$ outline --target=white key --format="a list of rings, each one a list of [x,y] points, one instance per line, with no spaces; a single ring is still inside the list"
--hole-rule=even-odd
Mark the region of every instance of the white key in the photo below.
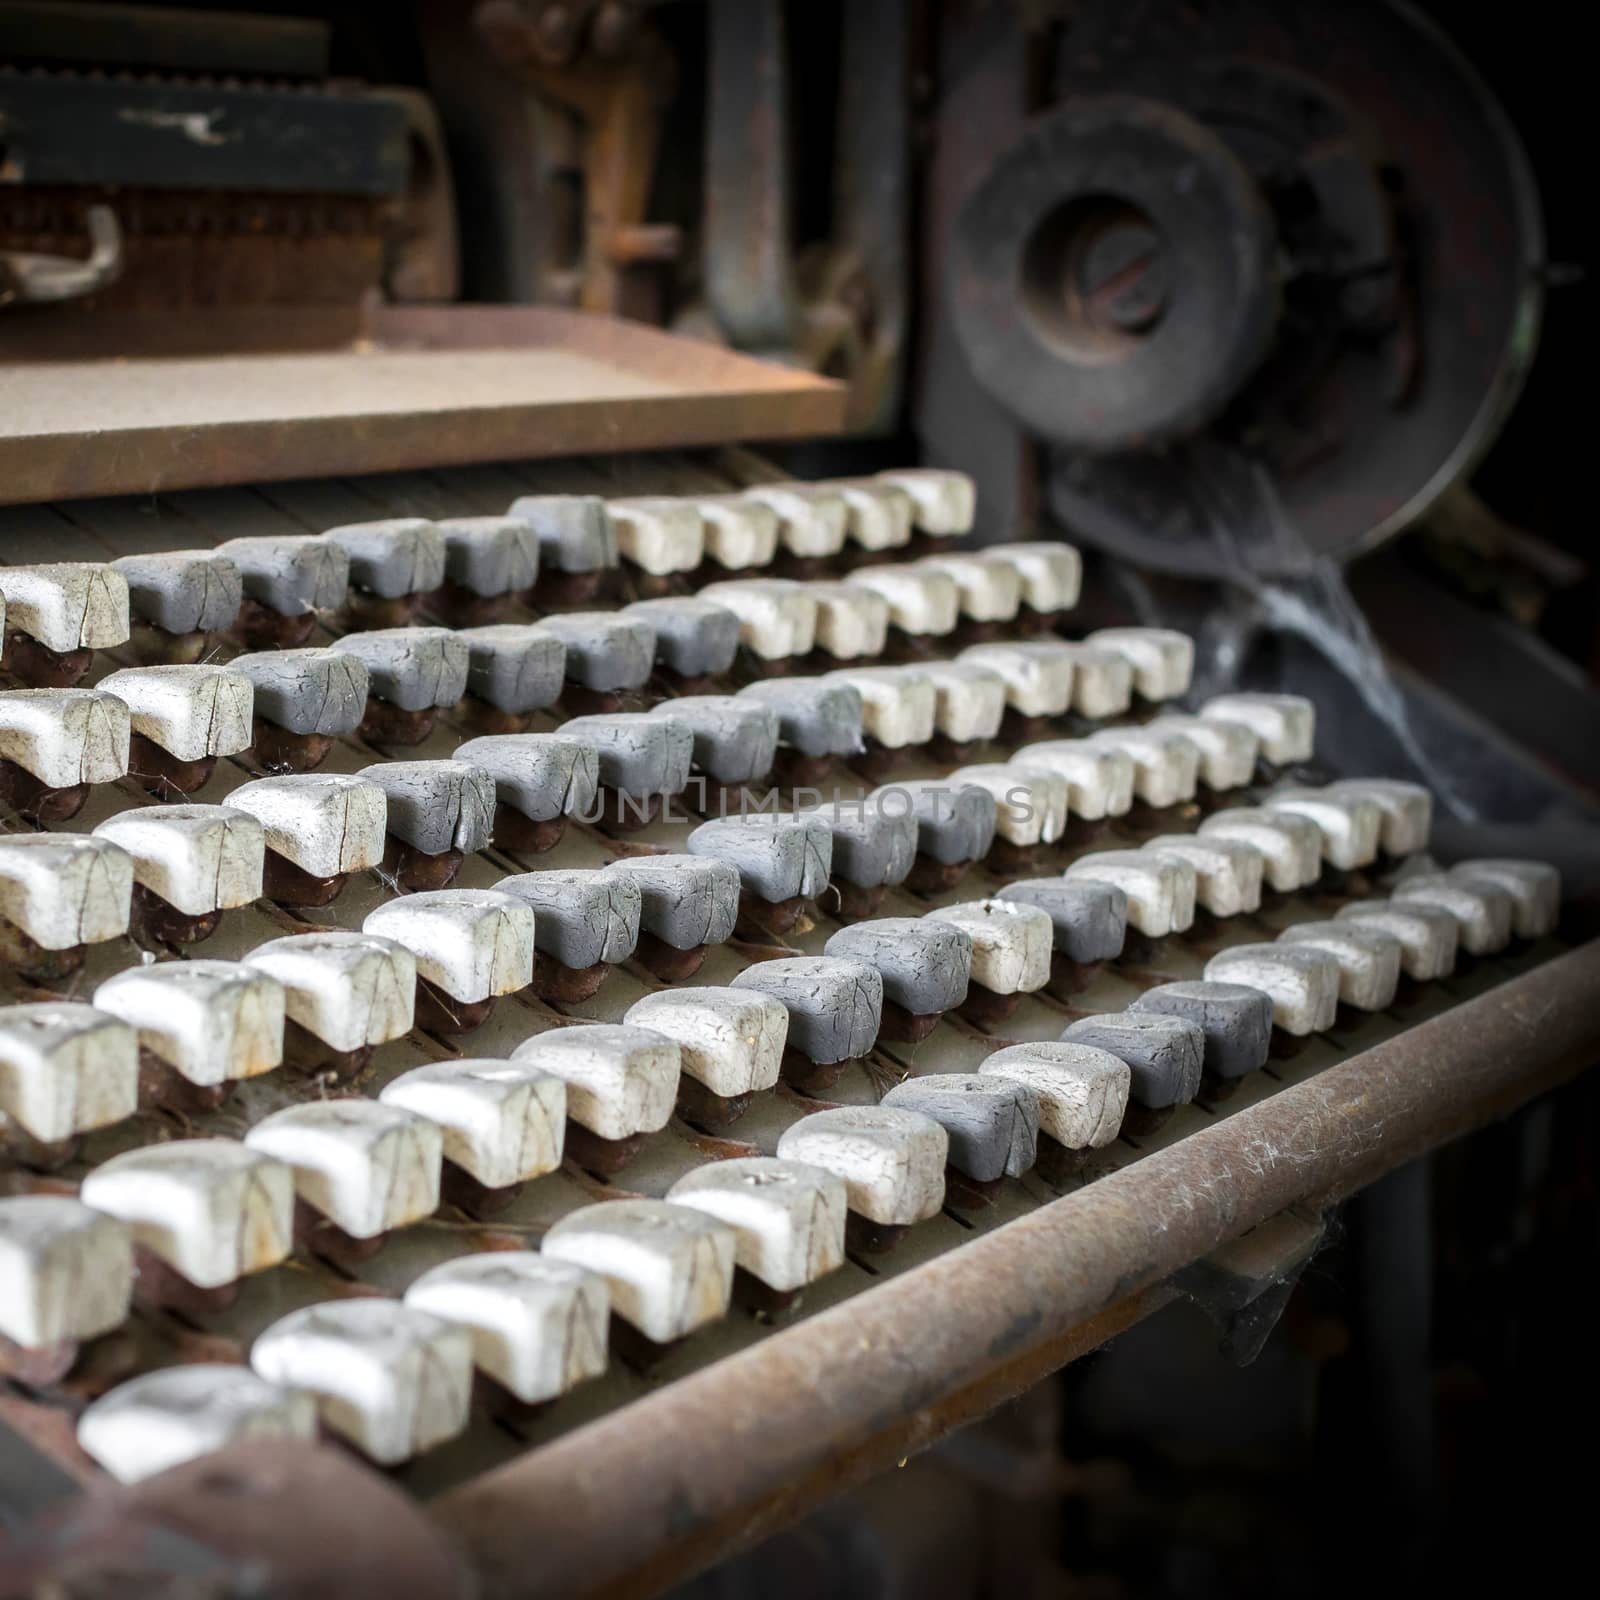
[[[1133,696],[1134,672],[1132,662],[1125,654],[1085,644],[1069,644],[1074,670],[1071,710],[1088,720],[1101,721],[1122,715],[1131,708]]]
[[[1430,791],[1423,785],[1388,779],[1353,779],[1327,784],[1323,792],[1330,796],[1352,796],[1371,801],[1381,813],[1380,845],[1385,853],[1394,857],[1410,855],[1426,849],[1430,839],[1433,801]]]
[[[312,1395],[322,1423],[381,1465],[397,1465],[462,1432],[468,1422],[472,1380],[472,1337],[467,1328],[395,1301],[362,1297],[313,1305],[280,1318],[257,1337],[249,1355],[253,1369],[266,1380]]]
[[[1115,1141],[1125,1114],[1131,1083],[1131,1070],[1125,1062],[1108,1051],[1087,1044],[1040,1042],[1010,1045],[986,1057],[979,1069],[980,1075],[1001,1077],[1031,1088],[1039,1098],[1040,1130],[1070,1149],[1102,1148]]]
[[[377,907],[363,921],[363,931],[405,945],[415,960],[417,974],[456,1000],[471,1004],[522,989],[532,982],[535,950],[535,911],[528,902],[497,890],[449,889],[400,896]]]
[[[1262,754],[1268,761],[1280,766],[1310,760],[1314,752],[1315,707],[1312,701],[1297,695],[1260,693],[1234,693],[1215,697],[1201,707],[1200,716],[1244,723],[1257,732]]]
[[[187,1139],[130,1150],[101,1164],[84,1179],[80,1193],[85,1204],[127,1222],[137,1241],[198,1287],[215,1289],[284,1261],[293,1247],[294,1175],[285,1163],[230,1139]]]
[[[343,774],[303,774],[263,778],[243,784],[226,797],[224,804],[255,816],[264,828],[265,845],[314,878],[363,871],[381,863],[386,841],[387,799],[382,788],[367,780]]]
[[[1132,808],[1135,770],[1133,758],[1126,750],[1097,745],[1083,739],[1042,741],[1019,749],[1014,758],[1017,764],[1055,772],[1067,783],[1069,813],[1090,821],[1125,814]]]
[[[702,1211],[657,1200],[625,1199],[585,1207],[559,1220],[543,1239],[542,1255],[596,1272],[608,1281],[612,1310],[652,1341],[666,1344],[726,1315],[730,1300],[736,1249],[735,1231]]]
[[[1247,786],[1252,780],[1260,745],[1259,737],[1248,724],[1192,715],[1166,714],[1147,725],[1155,730],[1181,734],[1195,744],[1200,753],[1199,778],[1211,789],[1219,792]]]
[[[940,1124],[917,1112],[882,1106],[841,1106],[807,1115],[784,1131],[777,1146],[778,1158],[819,1167],[843,1179],[850,1209],[880,1225],[906,1226],[936,1215],[943,1204],[949,1135]]]
[[[246,1133],[245,1144],[290,1166],[297,1195],[353,1238],[372,1238],[432,1214],[439,1204],[443,1134],[437,1123],[400,1107],[371,1100],[350,1098],[318,1101],[291,1106],[264,1118]]]
[[[814,646],[818,621],[818,606],[807,585],[790,580],[773,578],[733,580],[710,584],[698,591],[700,597],[731,610],[740,618],[740,642],[761,659],[772,660],[807,654]]]
[[[118,1327],[128,1313],[133,1281],[133,1239],[126,1225],[67,1196],[24,1195],[0,1199],[0,1334],[27,1350],[44,1348],[67,1341],[83,1341]]]
[[[8,628],[26,634],[54,652],[67,653],[83,648],[104,649],[126,643],[130,635],[129,591],[126,579],[111,566],[94,563],[62,563],[25,566],[0,566],[0,595],[5,603],[0,611]]]
[[[0,1007],[0,1109],[35,1139],[53,1144],[83,1132],[122,1121],[136,1110],[138,1089],[138,1038],[135,1031],[120,1019],[79,1001],[46,1001]]]
[[[881,656],[885,647],[889,615],[888,602],[872,590],[842,582],[818,582],[805,584],[806,589],[816,606],[814,644],[840,661]]]
[[[861,478],[830,480],[817,486],[839,495],[845,502],[847,515],[846,528],[848,541],[862,549],[875,552],[902,547],[909,543],[912,535],[913,501],[903,489],[881,480]]]
[[[619,1025],[579,1025],[554,1028],[519,1043],[511,1057],[566,1081],[569,1116],[600,1138],[614,1139],[658,1131],[668,1123],[675,1105],[680,1066],[680,1050],[676,1041],[645,1028]]]
[[[1263,803],[1268,811],[1285,812],[1306,817],[1316,825],[1321,836],[1321,854],[1327,863],[1340,870],[1350,870],[1369,865],[1377,860],[1382,814],[1373,800],[1347,792],[1337,795],[1314,789],[1287,789],[1268,796]]]
[[[887,604],[890,622],[907,634],[925,636],[942,636],[954,631],[959,616],[959,592],[953,580],[946,574],[914,565],[880,565],[860,568],[848,575],[845,581],[879,594]]]
[[[922,568],[947,574],[957,585],[961,615],[975,621],[1009,621],[1017,616],[1021,603],[1022,588],[1020,572],[1011,564],[989,558],[985,552],[925,557],[918,565]]]
[[[97,689],[61,688],[53,689],[17,689],[0,692],[0,759],[11,760],[47,787],[62,788],[110,782],[127,774],[129,762],[130,715],[126,704],[113,695]]]
[[[1141,801],[1158,809],[1186,802],[1194,798],[1198,780],[1200,753],[1198,746],[1182,733],[1159,729],[1152,725],[1111,728],[1089,735],[1091,741],[1103,747],[1125,751],[1134,763],[1134,792]]]
[[[693,500],[661,496],[609,499],[606,509],[615,527],[619,551],[623,557],[646,572],[658,576],[690,571],[699,566],[705,550],[705,532],[701,513]]]
[[[0,839],[0,914],[45,950],[59,950],[116,939],[128,931],[134,873],[132,857],[107,839],[72,834],[16,833]]]
[[[1343,920],[1295,925],[1280,933],[1278,942],[1325,951],[1338,962],[1340,970],[1340,1000],[1356,1009],[1370,1011],[1381,1010],[1393,1003],[1400,973],[1402,951],[1400,941],[1394,935],[1370,925]]]
[[[95,827],[94,836],[112,841],[133,859],[134,881],[187,916],[202,916],[247,904],[261,897],[266,843],[262,822],[244,810],[224,805],[185,804],[142,807],[120,812]]]
[[[774,559],[778,545],[780,525],[778,516],[769,506],[738,494],[689,497],[702,518],[705,555],[727,570],[743,570],[768,566]]]
[[[1023,601],[1034,611],[1052,613],[1072,608],[1077,604],[1081,586],[1081,556],[1075,547],[1055,541],[1041,540],[997,544],[986,547],[985,554],[991,558],[1004,559],[1014,565],[1021,577]]]
[[[252,744],[253,686],[248,676],[222,667],[203,663],[132,668],[110,673],[98,686],[128,704],[133,732],[139,733],[180,761],[193,761],[236,754]]]
[[[404,1036],[413,1025],[416,966],[409,949],[391,940],[353,931],[329,930],[285,937],[261,945],[245,957],[247,963],[275,977],[284,986],[287,1017],[337,1051],[351,1052]]]
[[[1198,886],[1194,865],[1180,857],[1139,850],[1116,850],[1092,853],[1076,859],[1068,868],[1064,876],[1106,883],[1123,890],[1128,901],[1127,922],[1144,935],[1157,938],[1185,931],[1193,924]]]
[[[119,1017],[138,1031],[139,1044],[191,1082],[206,1087],[259,1075],[279,1066],[283,1056],[285,991],[271,974],[238,962],[203,960],[162,961],[126,970],[103,982],[93,996],[96,1008]]]
[[[671,1202],[700,1211],[726,1224],[736,1234],[735,1264],[770,1287],[783,1293],[798,1290],[837,1269],[844,1261],[848,1203],[845,1183],[835,1173],[799,1162],[760,1156],[713,1162],[685,1174],[667,1194]]]
[[[314,1439],[316,1432],[316,1404],[310,1395],[271,1383],[243,1367],[209,1364],[163,1368],[134,1377],[93,1402],[80,1417],[76,1429],[79,1446],[118,1482],[133,1483],[241,1442],[265,1439]]]
[[[1374,927],[1396,938],[1402,946],[1401,967],[1407,976],[1418,981],[1431,981],[1448,976],[1455,968],[1460,928],[1454,915],[1440,907],[1375,899],[1344,904],[1336,913],[1336,919]]]
[[[825,557],[839,554],[847,535],[848,511],[843,497],[818,485],[782,482],[754,486],[743,491],[748,498],[771,509],[779,518],[779,540],[783,548],[795,557]]]
[[[521,1061],[492,1058],[472,1058],[429,1063],[401,1075],[381,1089],[379,1100],[426,1118],[441,1129],[444,1156],[488,1188],[505,1188],[559,1168],[564,1149],[567,1090],[564,1082]]]
[[[658,1033],[679,1043],[681,1071],[725,1099],[770,1089],[777,1083],[788,1030],[788,1011],[778,999],[755,991],[716,987],[667,988],[636,1001],[624,1017],[625,1024]]]
[[[967,475],[953,470],[932,468],[899,468],[878,473],[879,479],[903,491],[911,499],[915,524],[919,531],[934,536],[951,536],[969,532],[973,524],[976,492],[973,480]]]
[[[950,782],[973,783],[988,790],[996,800],[996,833],[1003,839],[1022,848],[1053,842],[1062,836],[1067,821],[1069,788],[1066,778],[1044,766],[1028,766],[1019,761],[1011,763],[983,764],[960,767],[950,774]]]
[[[864,731],[887,749],[897,749],[925,744],[933,736],[935,717],[935,690],[931,679],[915,668],[900,666],[847,668],[826,675],[827,681],[847,684],[861,694]]]
[[[1253,846],[1264,856],[1264,882],[1276,892],[1291,892],[1316,882],[1322,872],[1322,838],[1320,830],[1309,819],[1289,812],[1254,808],[1235,808],[1214,813],[1202,821],[1197,832],[1202,836],[1236,840]]]
[[[1458,922],[1460,948],[1474,955],[1492,954],[1505,948],[1513,934],[1514,898],[1496,881],[1460,872],[1449,874],[1420,874],[1404,879],[1391,893],[1395,902],[1439,907],[1451,913]]]
[[[988,643],[971,646],[962,652],[960,659],[975,662],[996,671],[1006,682],[1008,704],[1024,716],[1060,716],[1071,705],[1074,674],[1073,648],[1060,641],[1038,640],[1019,643]]]
[[[1325,1031],[1334,1025],[1342,976],[1337,960],[1327,952],[1305,946],[1261,943],[1229,947],[1211,958],[1204,969],[1204,980],[1235,983],[1262,990],[1273,999],[1273,1024],[1295,1037]]]
[[[1216,917],[1228,917],[1255,912],[1260,906],[1264,859],[1259,849],[1242,841],[1196,835],[1163,835],[1145,842],[1142,849],[1187,861],[1196,871],[1196,905]]]
[[[1006,683],[998,673],[978,663],[958,660],[949,662],[921,663],[917,669],[933,682],[935,693],[935,728],[940,734],[957,743],[993,739],[999,732],[1006,705]]]
[[[529,1405],[553,1399],[606,1371],[610,1296],[607,1281],[597,1273],[529,1251],[488,1251],[440,1264],[417,1279],[406,1291],[404,1304],[461,1326],[470,1334],[474,1363],[515,1397]]]
[[[1536,938],[1553,932],[1559,921],[1561,902],[1561,884],[1558,870],[1546,863],[1530,860],[1502,859],[1473,859],[1452,868],[1449,875],[1453,878],[1491,883],[1503,889],[1512,899],[1514,932],[1518,938]]]
[[[1006,995],[1036,991],[1049,981],[1055,929],[1048,913],[1027,903],[995,898],[955,904],[925,913],[929,919],[952,924],[967,932],[972,941],[971,980],[997,994]]]
[[[1087,637],[1087,644],[1111,649],[1126,656],[1134,670],[1134,688],[1147,701],[1161,701],[1180,697],[1188,691],[1192,678],[1194,651],[1193,641],[1188,635],[1169,629],[1137,627],[1115,627],[1096,631]]]

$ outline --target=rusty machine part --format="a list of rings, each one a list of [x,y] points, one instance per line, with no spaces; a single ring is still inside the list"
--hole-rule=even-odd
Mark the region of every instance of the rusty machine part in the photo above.
[[[1530,170],[1514,134],[1480,80],[1430,22],[1398,0],[1367,0],[1337,7],[1238,0],[1199,11],[1167,1],[1075,6],[1061,32],[1047,109],[973,186],[955,229],[947,289],[951,314],[974,374],[996,402],[1050,447],[1049,504],[1072,530],[1142,565],[1189,576],[1300,570],[1313,555],[1349,556],[1412,522],[1475,463],[1513,402],[1535,347],[1541,300],[1542,227]],[[1253,480],[1268,511],[1240,517],[1235,485]],[[1255,536],[1238,521],[1273,524]]]

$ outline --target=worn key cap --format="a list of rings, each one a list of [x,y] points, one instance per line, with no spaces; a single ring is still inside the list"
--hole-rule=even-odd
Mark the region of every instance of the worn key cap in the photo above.
[[[777,1157],[816,1166],[833,1173],[844,1181],[850,1210],[877,1224],[899,1228],[936,1216],[943,1204],[949,1139],[944,1126],[919,1112],[891,1106],[843,1106],[810,1114],[787,1128],[778,1142]]]
[[[0,1335],[28,1351],[84,1341],[117,1328],[128,1313],[133,1281],[132,1235],[125,1224],[70,1197],[55,1195],[23,1195],[0,1198]]]
[[[337,1052],[352,1054],[402,1036],[412,1028],[416,967],[411,951],[392,940],[350,931],[330,930],[288,936],[262,944],[246,956],[246,963],[270,974],[284,986],[287,1018]]]
[[[1298,1037],[1331,1029],[1336,1017],[1341,977],[1339,962],[1325,951],[1302,945],[1267,943],[1233,946],[1210,958],[1204,970],[1205,980],[1240,984],[1265,991],[1272,999],[1274,1025],[1289,1035]]]
[[[601,1139],[616,1141],[661,1130],[670,1119],[676,1098],[681,1056],[677,1041],[638,1025],[593,1024],[553,1028],[518,1044],[512,1058],[566,1082],[569,1117]]]
[[[995,1075],[938,1073],[914,1076],[895,1086],[884,1097],[882,1105],[919,1112],[942,1125],[949,1139],[948,1164],[978,1183],[992,1183],[1006,1175],[1017,1177],[1030,1170],[1036,1158],[1040,1110],[1038,1093],[1030,1086]]]
[[[119,1122],[135,1112],[138,1092],[138,1038],[135,1030],[118,1017],[85,1003],[73,1001],[44,1001],[0,1007],[0,1110],[42,1144],[56,1144],[80,1133]]]
[[[73,688],[0,690],[0,797],[29,819],[53,822],[67,821],[80,810],[91,786],[111,782],[128,774],[131,722],[127,705],[114,695],[98,690]]]

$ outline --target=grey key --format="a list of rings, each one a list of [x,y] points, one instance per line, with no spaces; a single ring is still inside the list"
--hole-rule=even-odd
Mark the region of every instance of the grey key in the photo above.
[[[680,794],[687,784],[694,739],[688,725],[671,716],[642,713],[617,713],[573,718],[558,730],[562,736],[576,738],[596,749],[600,784],[633,796]]]
[[[741,886],[738,871],[726,862],[686,853],[622,857],[604,870],[625,876],[637,885],[641,899],[640,929],[678,950],[725,942],[733,932],[737,918]]]
[[[445,541],[433,523],[419,518],[395,518],[341,526],[324,531],[322,539],[343,549],[350,558],[350,583],[382,598],[391,599],[438,589],[445,577]]]
[[[722,674],[730,670],[738,650],[740,621],[736,614],[715,602],[692,597],[670,597],[633,603],[624,609],[621,615],[640,618],[652,628],[655,636],[655,657],[659,664],[684,677]]]
[[[509,515],[531,526],[538,540],[542,568],[567,573],[588,573],[618,566],[617,538],[603,500],[595,496],[571,495],[532,495],[518,498],[510,508]]]
[[[538,536],[526,521],[512,516],[476,516],[440,520],[435,524],[445,546],[445,574],[454,584],[486,599],[532,588],[538,578],[540,551]]]
[[[566,648],[566,674],[574,683],[599,693],[639,688],[648,680],[653,666],[655,644],[653,628],[642,619],[604,610],[556,614],[543,619],[541,626],[561,640]]]
[[[738,784],[763,779],[772,768],[779,736],[779,717],[770,707],[737,695],[675,698],[656,708],[652,714],[669,716],[689,726],[693,740],[693,764],[710,779],[721,784]]]
[[[1191,1101],[1199,1087],[1203,1063],[1205,1038],[1198,1024],[1177,1017],[1151,1013],[1122,1012],[1085,1018],[1071,1024],[1060,1036],[1062,1042],[1086,1045],[1108,1051],[1130,1066],[1131,1080],[1130,1098],[1148,1108],[1162,1108]]]
[[[1248,985],[1212,981],[1182,981],[1161,985],[1144,993],[1128,1009],[1135,1013],[1147,1012],[1176,1017],[1198,1026],[1204,1037],[1204,1068],[1218,1079],[1234,1079],[1263,1067],[1268,1057],[1273,1017],[1272,997]]]
[[[254,714],[294,734],[332,736],[351,732],[361,724],[371,681],[364,661],[354,654],[322,648],[304,648],[256,652],[238,656],[228,666],[249,678],[254,688]]]
[[[361,658],[369,672],[369,693],[410,713],[454,705],[466,691],[469,659],[467,646],[451,629],[414,626],[346,634],[334,642],[329,648]]]
[[[832,836],[832,875],[836,879],[864,889],[901,883],[910,872],[917,852],[918,822],[909,807],[885,807],[878,792],[855,798],[834,797],[804,814],[826,827]]]
[[[1127,897],[1123,890],[1115,885],[1084,879],[1042,878],[1013,882],[997,891],[997,897],[1042,908],[1053,920],[1055,950],[1070,961],[1085,965],[1116,959],[1124,948],[1127,920]]]
[[[566,672],[566,647],[560,638],[539,624],[502,623],[457,630],[457,636],[468,650],[467,687],[474,696],[507,713],[520,714],[553,704],[559,697]]]
[[[689,853],[723,861],[737,869],[743,887],[769,902],[778,903],[799,896],[816,896],[826,887],[831,869],[831,836],[825,828],[803,816],[758,814],[749,816],[721,818],[701,824],[687,838]]]
[[[125,556],[110,563],[128,582],[131,611],[138,617],[173,634],[228,628],[236,619],[244,594],[241,570],[226,556],[210,549]]]
[[[495,780],[485,769],[458,760],[379,761],[356,774],[382,788],[387,798],[387,832],[425,854],[438,855],[452,850],[470,854],[483,849],[490,843],[496,797]]]
[[[884,998],[913,1016],[923,1016],[945,1011],[960,1005],[967,995],[972,963],[972,939],[963,929],[931,919],[894,917],[862,921],[840,929],[829,938],[824,948],[825,955],[861,961],[875,968],[882,979]]]
[[[817,1065],[824,1065],[861,1056],[870,1050],[876,1038],[881,1017],[883,986],[877,970],[862,962],[825,956],[788,958],[755,963],[733,979],[732,987],[757,990],[782,1002],[789,1013],[789,1044]]]
[[[918,852],[946,866],[983,858],[992,846],[996,825],[996,804],[990,792],[975,785],[962,785],[939,779],[927,779],[886,786],[876,792],[884,798],[882,803],[899,809],[902,797],[918,825]]]
[[[581,970],[600,962],[617,963],[630,958],[637,943],[643,901],[637,882],[628,876],[605,869],[550,869],[503,878],[495,887],[529,902],[535,909],[535,948],[570,969]]]
[[[577,739],[549,733],[485,736],[462,743],[454,753],[456,760],[470,763],[488,772],[495,783],[497,799],[536,822],[587,812],[593,804],[599,779],[598,761],[594,749]]]
[[[785,678],[753,683],[739,691],[739,698],[752,700],[771,708],[778,716],[780,740],[806,757],[855,754],[863,749],[863,706],[859,692],[849,685],[816,678]]]
[[[312,610],[335,609],[346,600],[350,575],[349,557],[343,548],[309,534],[256,536],[226,541],[218,547],[217,553],[233,561],[240,571],[244,594],[267,609],[292,618]]]
[[[949,1138],[948,1164],[978,1182],[991,1182],[1008,1175],[1017,1178],[1032,1168],[1036,1158],[1040,1111],[1038,1094],[1026,1085],[997,1076],[949,1073],[914,1076],[895,1086],[883,1098],[882,1105],[919,1112],[943,1126]]]

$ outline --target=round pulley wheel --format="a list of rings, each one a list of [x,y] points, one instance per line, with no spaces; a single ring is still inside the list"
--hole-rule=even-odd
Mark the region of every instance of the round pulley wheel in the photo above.
[[[1109,94],[1072,97],[1036,121],[967,198],[956,226],[949,287],[956,328],[973,371],[996,399],[1042,437],[1079,451],[1104,453],[1143,449],[1190,435],[1214,419],[1258,367],[1272,339],[1278,302],[1273,218],[1248,170],[1222,139],[1185,111],[1137,95]]]

